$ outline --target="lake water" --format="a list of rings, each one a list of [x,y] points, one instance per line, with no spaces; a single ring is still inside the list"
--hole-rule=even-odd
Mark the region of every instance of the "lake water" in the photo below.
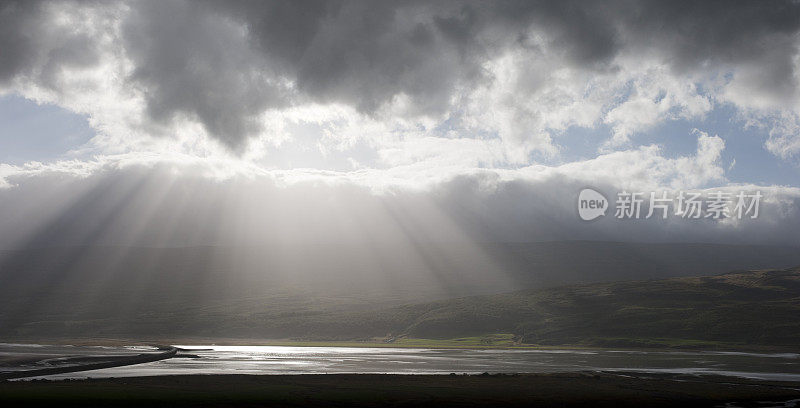
[[[200,358],[176,358],[137,365],[66,374],[47,376],[52,379],[201,374],[300,374],[357,373],[434,374],[465,373],[540,373],[590,371],[600,371],[699,374],[716,374],[758,379],[800,381],[800,355],[793,353],[686,352],[678,351],[543,350],[485,350],[385,348],[318,347],[249,346],[181,346]],[[142,353],[153,349],[138,347],[89,347],[0,344],[0,371],[40,367],[55,364],[64,356]]]

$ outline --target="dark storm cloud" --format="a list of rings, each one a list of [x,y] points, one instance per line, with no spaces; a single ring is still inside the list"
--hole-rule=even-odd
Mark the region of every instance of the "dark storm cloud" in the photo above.
[[[34,25],[33,21],[37,15],[38,2],[4,1],[0,3],[0,47],[2,58],[0,58],[0,81],[8,80],[29,63],[35,53],[32,39],[24,34],[31,29],[27,26]]]
[[[662,53],[664,62],[670,64],[676,72],[682,72],[700,69],[709,70],[729,70],[739,67],[746,67],[758,73],[749,79],[751,88],[781,103],[798,91],[797,74],[794,61],[798,54],[798,31],[800,27],[800,3],[792,1],[680,1],[670,2],[650,1],[631,5],[632,12],[624,14],[620,25],[627,30],[630,44],[642,50],[655,49]]]
[[[554,45],[564,48],[571,61],[581,64],[592,64],[608,60],[616,53],[616,29],[612,21],[599,16],[609,13],[579,5],[559,2],[431,2],[400,1],[396,2],[354,1],[334,2],[276,2],[239,1],[230,3],[211,3],[211,8],[223,14],[231,15],[248,26],[248,38],[268,60],[282,68],[287,76],[295,78],[299,93],[316,101],[345,102],[366,113],[371,113],[400,93],[409,96],[421,112],[438,113],[446,110],[455,87],[459,85],[474,87],[491,78],[481,65],[509,48],[522,44],[532,27],[539,27],[552,37]]]
[[[175,0],[127,2],[118,40],[134,67],[127,82],[143,93],[149,119],[164,125],[181,116],[200,122],[210,134],[231,148],[241,147],[248,136],[263,130],[258,118],[263,111],[312,102],[347,104],[371,116],[400,94],[409,97],[410,115],[448,113],[457,90],[472,89],[493,80],[484,64],[510,48],[521,48],[536,55],[540,37],[550,50],[551,66],[590,70],[616,70],[615,58],[622,54],[654,56],[678,74],[699,70],[736,68],[741,65],[760,73],[748,79],[754,88],[779,101],[796,94],[795,65],[800,4],[789,1],[632,1],[594,2],[572,1],[423,2],[409,1],[219,1],[191,2]],[[0,83],[21,75],[37,75],[46,83],[47,72],[97,62],[97,38],[47,28],[54,15],[43,10],[74,7],[99,10],[120,8],[122,3],[89,2],[67,3],[1,2],[0,13]]]
[[[726,62],[736,63],[759,60],[776,48],[788,54],[795,54],[797,35],[800,25],[800,5],[793,1],[706,1],[702,2],[686,1],[644,1],[627,4],[629,12],[621,14],[621,24],[630,34],[630,41],[638,45],[662,47],[665,56],[678,68],[695,67],[707,62]]]
[[[94,39],[85,33],[76,32],[64,27],[56,27],[51,24],[53,16],[51,8],[52,4],[35,0],[28,1],[0,0],[0,86],[18,76],[26,76],[46,87],[58,87],[58,76],[60,69],[77,68],[95,65],[100,61],[100,52]]]
[[[287,105],[287,88],[261,55],[250,52],[248,45],[240,41],[239,27],[227,21],[218,15],[201,9],[190,3],[174,2],[145,2],[138,4],[126,21],[123,28],[123,37],[128,56],[136,63],[131,81],[143,90],[147,104],[147,113],[158,123],[170,122],[177,114],[186,114],[199,120],[210,134],[215,135],[230,147],[238,147],[247,135],[261,130],[256,117],[266,109]]]
[[[230,15],[248,26],[248,40],[268,61],[294,80],[301,95],[315,101],[331,101],[351,104],[363,112],[370,113],[399,93],[405,93],[424,108],[439,112],[446,108],[447,100],[456,82],[463,79],[480,77],[477,65],[481,60],[474,50],[459,53],[452,35],[442,35],[443,15],[458,14],[462,7],[456,3],[429,4],[410,2],[255,2],[242,1],[229,3],[209,3],[210,8],[224,15]]]

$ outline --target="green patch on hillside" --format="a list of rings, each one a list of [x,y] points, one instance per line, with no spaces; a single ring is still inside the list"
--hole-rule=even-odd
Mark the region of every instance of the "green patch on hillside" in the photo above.
[[[456,348],[465,347],[469,348],[480,347],[508,347],[519,346],[520,344],[517,340],[515,335],[510,333],[501,333],[499,334],[490,334],[479,336],[465,337],[449,339],[431,339],[409,338],[402,338],[390,343],[398,346],[407,347],[435,348],[450,347]]]

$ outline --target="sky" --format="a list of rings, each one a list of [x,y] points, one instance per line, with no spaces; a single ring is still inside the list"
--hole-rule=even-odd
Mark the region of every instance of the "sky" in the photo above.
[[[507,241],[588,240],[800,244],[800,4],[789,1],[493,1],[61,1],[0,1],[0,10],[0,248],[63,244],[187,245],[214,244],[257,245],[266,242],[350,239],[362,243],[371,239]],[[593,223],[578,219],[576,204],[579,191],[587,186],[603,193],[613,204],[618,192],[745,192],[763,194],[759,217],[742,219],[616,219],[611,212]]]

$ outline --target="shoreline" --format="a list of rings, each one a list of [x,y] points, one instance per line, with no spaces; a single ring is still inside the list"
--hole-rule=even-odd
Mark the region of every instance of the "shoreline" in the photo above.
[[[70,365],[65,365],[52,367],[23,370],[0,372],[0,380],[5,380],[18,379],[79,372],[136,365],[163,360],[175,357],[180,349],[170,346],[160,348],[158,353],[144,353],[128,356],[108,356],[101,361]],[[84,359],[87,357],[79,357]]]
[[[504,362],[510,358],[527,360],[543,353],[552,355],[544,359],[556,359],[549,363],[557,370],[532,366],[504,363],[495,364],[490,361],[465,366],[449,365],[438,367],[416,366],[399,370],[397,364],[410,362],[402,357],[407,351],[389,351],[388,347],[368,351],[368,346],[356,347],[345,353],[374,353],[378,356],[395,353],[399,361],[363,370],[361,366],[345,366],[332,370],[333,374],[390,375],[446,375],[454,371],[458,374],[473,374],[485,372],[529,375],[558,372],[579,372],[612,374],[620,376],[634,375],[639,376],[684,376],[688,378],[713,375],[729,378],[748,378],[757,381],[769,381],[800,382],[800,373],[793,373],[789,366],[780,366],[780,361],[794,365],[800,356],[796,353],[758,353],[746,351],[707,351],[695,352],[684,350],[657,351],[620,350],[576,348],[500,349],[492,355]],[[27,348],[23,343],[3,347],[9,356],[23,356],[6,359],[5,367],[12,371],[0,371],[0,380],[43,377],[130,366],[174,358],[202,359],[198,365],[192,364],[193,369],[182,369],[167,371],[107,371],[103,374],[71,377],[62,375],[59,379],[102,378],[132,378],[145,375],[223,375],[237,372],[250,375],[304,375],[327,374],[329,369],[313,369],[295,370],[278,367],[273,363],[267,363],[260,369],[249,368],[245,372],[225,365],[237,363],[236,356],[253,352],[268,355],[285,355],[290,360],[306,361],[301,357],[307,353],[299,348],[324,347],[330,350],[308,351],[327,361],[338,352],[337,347],[345,348],[342,344],[318,346],[314,344],[268,345],[266,349],[239,347],[226,348],[218,345],[173,345],[167,346],[149,345],[156,348],[134,354],[120,355],[123,350],[117,347],[97,346],[106,349],[101,351],[90,346],[63,347],[38,344]],[[658,359],[676,359],[699,358],[707,361],[690,369],[671,369]],[[779,362],[769,365],[770,369],[759,371],[748,371],[750,365],[741,361],[773,360],[776,356]],[[575,355],[597,355],[597,362],[575,361]],[[644,358],[641,354],[649,354],[650,363],[634,364],[629,369],[627,362]],[[472,353],[467,348],[455,349],[445,356],[458,356]],[[405,348],[412,353],[424,353],[435,349]],[[210,364],[218,352],[223,363]],[[479,352],[491,350],[483,347],[474,357],[487,355]],[[46,350],[52,346],[50,353],[37,353],[37,350]],[[554,357],[565,353],[571,357]],[[540,361],[539,356],[532,359]],[[659,353],[677,353],[672,355]],[[707,353],[701,358],[700,353]],[[506,355],[516,357],[499,357]]]
[[[46,338],[32,339],[0,339],[0,344],[40,345],[105,346],[121,347],[128,346],[153,346],[160,347],[161,345],[198,347],[203,346],[252,346],[275,347],[327,347],[372,348],[430,349],[491,350],[583,350],[663,352],[733,352],[765,354],[787,353],[800,354],[799,348],[792,346],[780,346],[736,345],[697,347],[687,346],[665,347],[616,347],[568,344],[560,345],[519,344],[515,345],[487,345],[470,343],[454,344],[452,339],[411,339],[414,343],[343,340],[309,340],[234,338],[179,337],[148,340],[125,338],[96,338],[50,339]]]

